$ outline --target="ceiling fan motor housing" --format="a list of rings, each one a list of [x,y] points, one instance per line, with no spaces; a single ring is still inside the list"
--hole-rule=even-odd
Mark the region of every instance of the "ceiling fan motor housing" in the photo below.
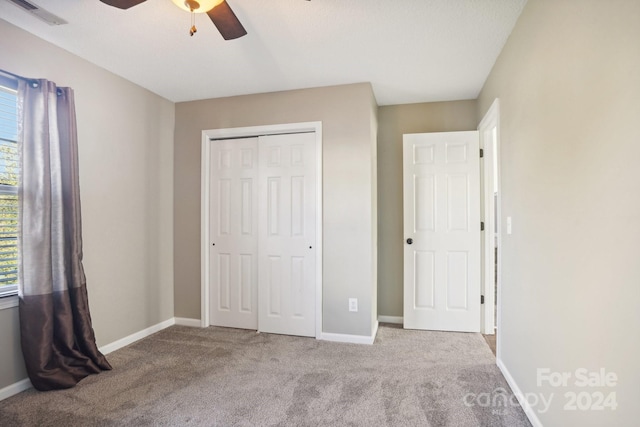
[[[223,0],[171,0],[175,5],[186,11],[194,13],[204,13],[212,9],[225,1]]]
[[[184,2],[185,6],[186,6],[193,12],[199,9],[200,8],[200,4],[197,1],[193,0],[185,0]]]

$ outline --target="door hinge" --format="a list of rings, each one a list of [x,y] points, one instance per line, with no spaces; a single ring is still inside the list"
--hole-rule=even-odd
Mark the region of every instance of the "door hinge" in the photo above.
[[[484,295],[481,295],[481,299],[480,300],[481,304],[484,304],[485,300],[484,302]]]
[[[481,226],[480,227],[481,231],[484,231],[485,227],[485,223],[483,222],[481,222]]]
[[[480,152],[480,158],[483,158],[484,156],[484,151],[481,147]]]

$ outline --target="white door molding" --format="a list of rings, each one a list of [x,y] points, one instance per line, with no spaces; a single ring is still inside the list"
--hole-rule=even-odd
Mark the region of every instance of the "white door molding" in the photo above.
[[[210,233],[209,225],[210,211],[210,164],[211,140],[253,137],[281,134],[315,132],[316,168],[316,261],[315,285],[316,290],[315,315],[315,337],[320,340],[322,333],[322,281],[323,263],[322,194],[322,122],[307,122],[234,128],[203,130],[201,144],[201,327],[208,327],[210,323],[210,297],[209,293],[210,255],[209,239]]]
[[[501,255],[502,249],[500,223],[501,196],[500,185],[500,118],[499,99],[496,98],[478,126],[481,147],[484,151],[483,168],[484,166],[482,195],[484,202],[483,216],[485,224],[485,229],[483,247],[483,293],[485,300],[483,311],[482,333],[490,335],[495,333],[496,326],[500,336],[500,297],[498,297],[497,312],[498,319],[495,319],[494,312],[496,305],[494,287],[494,283],[497,283],[498,296],[500,295],[501,271]],[[501,338],[497,336],[497,355],[499,356]],[[494,186],[498,189],[496,202],[494,206]],[[496,246],[498,250],[498,256],[496,261],[495,254]]]

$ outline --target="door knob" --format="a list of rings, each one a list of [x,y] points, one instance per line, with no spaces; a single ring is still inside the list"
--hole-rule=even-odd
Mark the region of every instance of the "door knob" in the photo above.
[[[411,238],[409,238],[406,240],[407,244],[411,245],[413,243],[413,239]]]

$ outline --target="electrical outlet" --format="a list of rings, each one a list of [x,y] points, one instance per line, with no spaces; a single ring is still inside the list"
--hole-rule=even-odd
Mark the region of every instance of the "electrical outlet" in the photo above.
[[[358,302],[357,298],[349,298],[349,311],[352,312],[357,312],[358,310]]]

